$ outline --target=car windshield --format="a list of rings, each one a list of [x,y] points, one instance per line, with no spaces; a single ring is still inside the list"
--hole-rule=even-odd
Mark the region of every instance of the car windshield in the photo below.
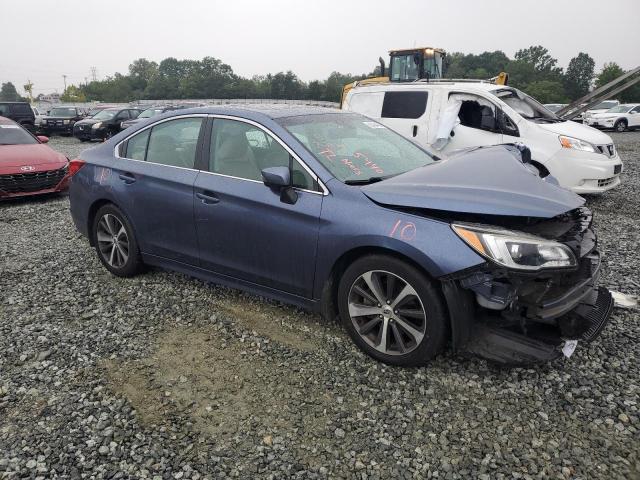
[[[136,118],[150,118],[157,115],[161,114],[163,111],[162,109],[148,109],[144,111]]]
[[[50,110],[49,116],[56,117],[75,117],[77,114],[76,109],[74,108],[57,107]]]
[[[633,107],[634,106],[624,105],[619,105],[609,109],[606,113],[625,113],[632,109]]]
[[[109,110],[102,110],[93,116],[92,118],[100,120],[107,120],[111,119],[118,113],[117,111]]]
[[[376,122],[357,114],[320,114],[282,118],[277,121],[293,135],[339,180],[346,183],[369,183],[393,176],[433,163],[435,159],[425,151],[395,132]]]
[[[89,110],[88,115],[90,117],[96,116],[95,115],[103,110],[103,108],[96,108]]]
[[[11,124],[2,124],[0,127],[0,145],[38,144],[36,139],[22,128],[20,126]]]
[[[538,122],[551,123],[562,121],[558,116],[531,97],[516,89],[511,88],[499,89],[490,92],[499,98],[519,114],[526,119]]]
[[[618,104],[614,101],[604,101],[597,105],[589,108],[591,109],[589,110],[602,110],[609,109],[616,106]]]

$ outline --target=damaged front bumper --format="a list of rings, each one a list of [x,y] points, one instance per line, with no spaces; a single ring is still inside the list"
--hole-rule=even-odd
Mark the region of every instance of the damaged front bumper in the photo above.
[[[613,305],[613,298],[606,288],[597,286],[600,271],[601,254],[597,251],[595,233],[586,226],[566,244],[571,246],[580,262],[575,269],[551,270],[532,273],[517,272],[488,263],[476,268],[443,279],[443,290],[448,306],[451,319],[453,346],[456,351],[477,355],[498,363],[516,365],[547,362],[560,356],[567,341],[592,341],[598,336],[608,321]]]

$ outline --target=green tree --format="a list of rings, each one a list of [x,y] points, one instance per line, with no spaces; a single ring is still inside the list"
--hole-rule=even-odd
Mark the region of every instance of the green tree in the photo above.
[[[603,68],[597,77],[595,83],[596,87],[600,87],[614,80],[622,75],[626,73],[616,62],[611,62],[609,63],[605,63]],[[636,84],[620,93],[614,97],[624,103],[633,103],[640,102],[640,83],[636,83]]]
[[[544,47],[539,45],[529,47],[529,48],[518,50],[515,55],[515,60],[523,62],[532,65],[535,71],[539,73],[558,73],[562,71],[557,66],[557,60],[550,55],[548,50]]]
[[[64,102],[77,103],[81,103],[86,102],[86,97],[83,91],[79,88],[73,85],[69,85],[59,99]]]
[[[590,86],[595,74],[595,62],[587,53],[580,52],[577,56],[571,59],[564,77],[564,83],[566,92],[570,100],[575,100],[585,95],[589,92]]]
[[[0,100],[7,101],[26,101],[26,99],[18,94],[16,88],[12,82],[2,83],[0,90]]]
[[[535,81],[528,84],[525,90],[526,93],[542,103],[567,103],[567,97],[562,83],[558,81],[548,80],[538,80],[540,81]]]

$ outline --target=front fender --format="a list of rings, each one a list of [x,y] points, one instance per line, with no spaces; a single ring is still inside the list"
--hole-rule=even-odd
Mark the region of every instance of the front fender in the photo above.
[[[344,199],[339,201],[331,195],[326,197],[323,205],[320,228],[322,232],[319,238],[314,298],[320,298],[325,284],[329,281],[335,265],[350,252],[355,250],[366,251],[367,248],[388,250],[409,259],[427,271],[430,276],[437,278],[484,263],[485,260],[468,247],[452,230],[449,223],[442,221],[394,210],[377,205],[369,200],[349,202],[352,208],[344,209]]]

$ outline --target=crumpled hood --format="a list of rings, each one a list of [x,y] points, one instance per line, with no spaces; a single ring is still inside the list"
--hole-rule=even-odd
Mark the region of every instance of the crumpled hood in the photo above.
[[[581,206],[585,199],[570,191],[543,180],[528,168],[516,157],[519,153],[514,147],[494,146],[480,148],[453,156],[448,159],[431,164],[382,181],[362,187],[362,192],[373,201],[384,205],[409,208],[421,208],[462,213],[549,218]]]
[[[613,143],[611,137],[604,133],[592,127],[579,123],[571,121],[567,121],[563,122],[546,124],[541,122],[538,126],[545,130],[561,135],[565,135],[586,141],[593,144],[600,145]]]

